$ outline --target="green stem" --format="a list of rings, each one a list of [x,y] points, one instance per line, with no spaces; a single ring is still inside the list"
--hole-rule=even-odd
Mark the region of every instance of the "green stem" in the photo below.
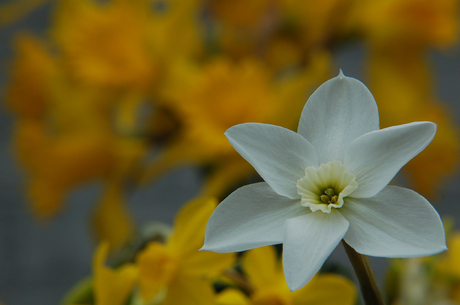
[[[360,284],[361,291],[364,301],[365,305],[384,305],[385,303],[383,296],[380,290],[369,262],[367,256],[358,253],[343,240],[342,241],[343,245],[356,274]]]

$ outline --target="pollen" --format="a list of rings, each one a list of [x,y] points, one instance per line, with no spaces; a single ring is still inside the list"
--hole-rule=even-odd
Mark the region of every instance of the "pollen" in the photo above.
[[[325,164],[321,164],[319,168],[309,167],[305,170],[305,176],[297,181],[297,189],[300,196],[301,194],[301,202],[302,206],[309,207],[313,213],[319,210],[325,213],[331,213],[333,208],[341,208],[344,204],[344,198],[351,194],[358,186],[354,175],[348,172],[347,168],[338,160]]]

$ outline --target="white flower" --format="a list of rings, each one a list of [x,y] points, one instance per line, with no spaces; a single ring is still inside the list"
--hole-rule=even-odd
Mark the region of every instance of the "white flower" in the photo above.
[[[426,199],[412,190],[387,185],[402,167],[430,143],[436,133],[436,124],[429,122],[416,122],[380,130],[377,105],[369,90],[358,80],[340,75],[328,81],[314,92],[303,109],[297,133],[278,126],[255,123],[236,125],[227,130],[226,135],[232,145],[257,171],[266,182],[257,183],[240,188],[227,197],[215,210],[208,222],[203,250],[219,252],[230,252],[241,251],[263,246],[283,243],[283,262],[286,281],[291,290],[301,288],[312,278],[338,244],[343,239],[359,253],[372,256],[397,257],[427,256],[446,250],[445,234],[439,215]]]

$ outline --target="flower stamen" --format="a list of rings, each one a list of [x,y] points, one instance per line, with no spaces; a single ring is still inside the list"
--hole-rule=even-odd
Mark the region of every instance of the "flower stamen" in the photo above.
[[[335,193],[333,189],[329,187],[325,190],[323,195],[320,196],[320,198],[324,203],[328,204],[332,203],[336,203],[338,198],[338,197]]]
[[[344,198],[352,193],[357,187],[357,183],[355,180],[355,176],[348,172],[347,168],[342,165],[341,161],[337,160],[325,164],[321,164],[319,168],[309,167],[305,170],[305,177],[298,180],[297,185],[298,192],[301,196],[301,202],[302,206],[309,207],[313,213],[318,210],[320,210],[325,213],[330,213],[333,208],[341,208],[344,203]]]

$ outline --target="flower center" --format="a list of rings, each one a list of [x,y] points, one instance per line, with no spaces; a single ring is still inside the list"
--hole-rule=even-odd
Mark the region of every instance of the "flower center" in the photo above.
[[[309,167],[305,169],[305,176],[297,181],[297,189],[300,196],[301,194],[301,202],[302,206],[309,207],[313,213],[319,210],[325,213],[330,213],[333,208],[341,208],[344,203],[344,198],[357,189],[358,185],[353,174],[349,173],[346,167],[342,165],[341,161],[336,160],[326,163],[328,164],[321,164],[319,168]]]
[[[320,199],[326,204],[334,204],[337,202],[338,198],[333,189],[329,187],[324,191],[323,195],[320,196]]]

